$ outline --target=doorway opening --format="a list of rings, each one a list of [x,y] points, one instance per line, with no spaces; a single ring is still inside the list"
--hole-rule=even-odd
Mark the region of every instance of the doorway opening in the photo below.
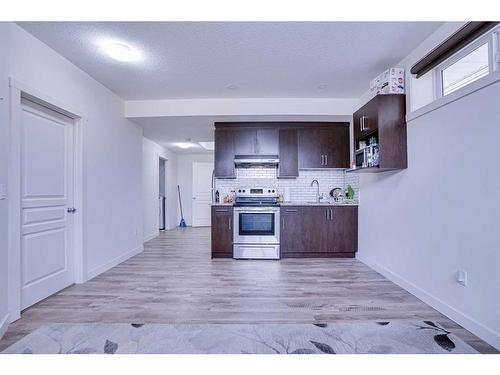
[[[159,160],[159,230],[164,231],[166,228],[166,160],[160,157]]]

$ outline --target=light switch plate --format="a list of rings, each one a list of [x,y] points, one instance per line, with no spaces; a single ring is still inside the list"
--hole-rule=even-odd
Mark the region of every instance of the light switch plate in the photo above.
[[[0,200],[3,200],[7,198],[7,188],[6,184],[0,184]]]
[[[463,286],[467,286],[468,280],[468,276],[467,271],[463,270],[458,270],[456,275],[457,279],[457,282]]]

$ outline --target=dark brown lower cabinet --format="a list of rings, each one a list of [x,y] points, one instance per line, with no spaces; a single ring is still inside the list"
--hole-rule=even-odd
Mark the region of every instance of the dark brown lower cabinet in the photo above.
[[[328,233],[329,237],[329,243],[331,247],[331,251],[335,253],[353,253],[357,251],[358,231],[358,207],[342,206],[333,206],[331,214],[331,218],[329,222],[329,229]]]
[[[230,206],[212,206],[211,219],[211,242],[212,258],[232,258],[233,254],[233,208]]]
[[[281,225],[280,242],[282,258],[330,257],[346,258],[352,258],[357,250],[357,206],[286,206],[281,208]]]

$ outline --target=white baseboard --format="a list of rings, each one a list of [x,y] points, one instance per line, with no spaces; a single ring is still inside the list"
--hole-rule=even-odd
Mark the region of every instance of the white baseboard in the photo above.
[[[7,330],[10,323],[9,314],[6,314],[0,321],[0,339],[1,339]]]
[[[365,264],[415,296],[477,336],[500,351],[500,333],[494,331],[481,323],[466,315],[430,293],[422,289],[406,279],[383,266],[370,258],[365,256],[361,253],[357,253],[356,258]]]
[[[130,251],[119,256],[108,262],[89,271],[88,271],[86,280],[89,280],[106,271],[114,267],[132,257],[144,251],[143,245],[142,245]]]
[[[149,241],[159,236],[160,232],[159,231],[152,234],[145,237],[144,237],[143,241],[144,243]]]

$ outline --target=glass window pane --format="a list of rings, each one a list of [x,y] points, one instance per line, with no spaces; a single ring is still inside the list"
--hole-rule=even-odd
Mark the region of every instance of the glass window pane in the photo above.
[[[489,52],[488,47],[488,43],[485,44],[476,49],[453,64],[442,70],[443,95],[447,95],[452,92],[473,82],[489,73],[489,67],[488,58]]]

